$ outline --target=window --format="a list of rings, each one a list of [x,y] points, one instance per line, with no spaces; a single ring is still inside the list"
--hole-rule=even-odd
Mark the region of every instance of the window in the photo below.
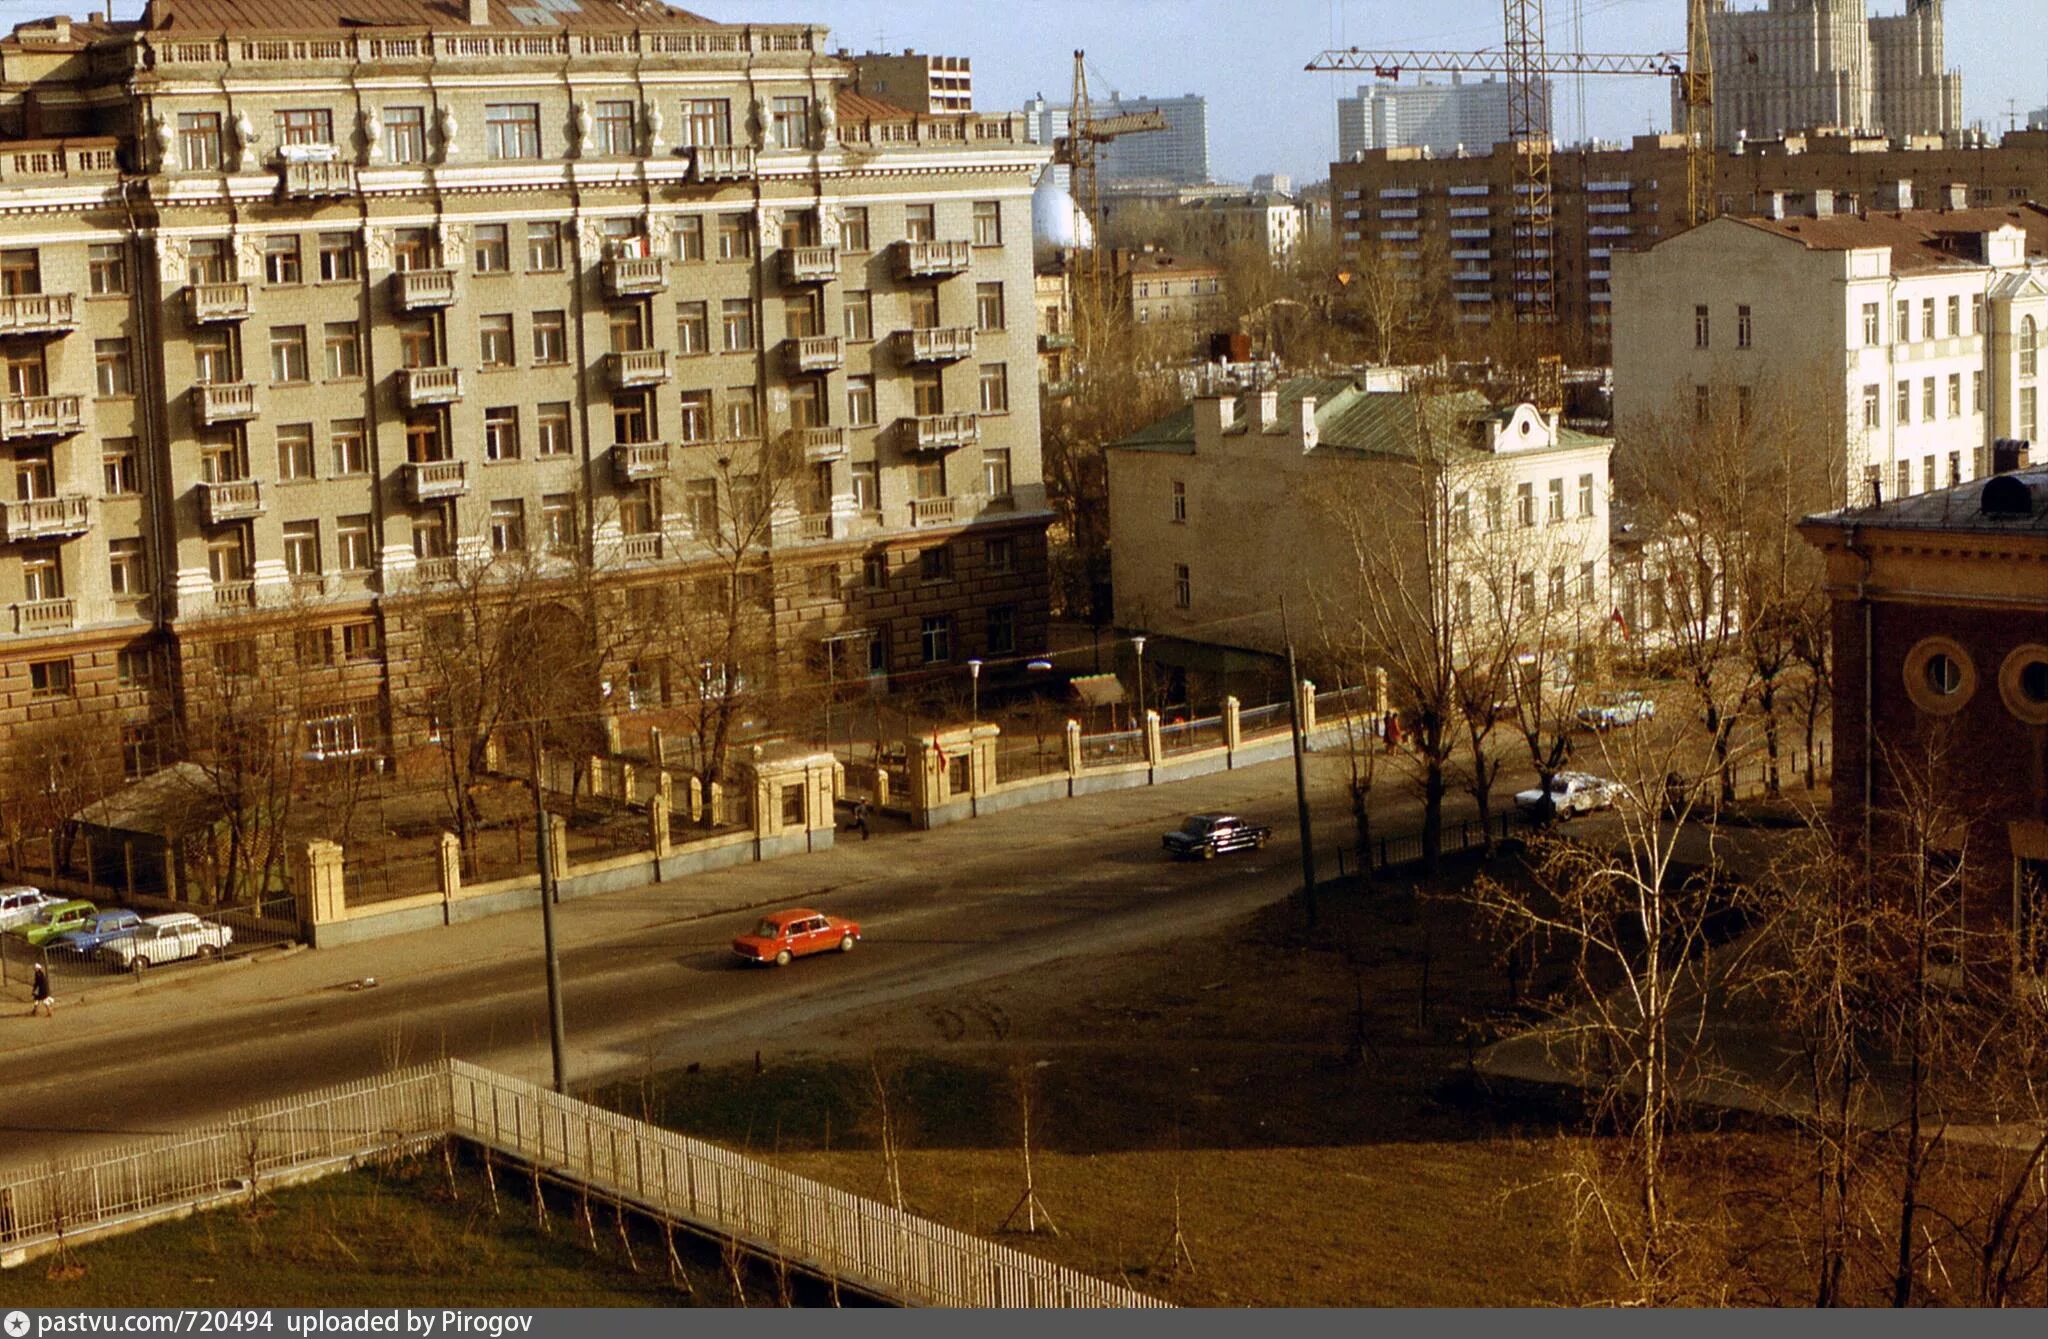
[[[1912,495],[1912,473],[1910,460],[1902,460],[1895,462],[1895,497],[1902,498]]]
[[[980,247],[1001,246],[1002,240],[1000,201],[976,201],[972,207],[973,233],[973,244]]]
[[[139,597],[147,594],[145,557],[142,539],[130,537],[110,540],[108,544],[109,560],[109,591],[117,597]]]
[[[1948,414],[1951,418],[1961,417],[1964,413],[1963,402],[1962,378],[1960,373],[1951,373],[1948,378],[1947,390]]]
[[[923,549],[919,553],[920,579],[928,582],[950,580],[953,574],[952,554],[949,546],[941,545]]]
[[[1534,610],[1536,606],[1536,595],[1535,576],[1533,571],[1524,571],[1517,574],[1517,599],[1519,608],[1526,610]]]
[[[1694,308],[1695,326],[1695,348],[1702,349],[1710,348],[1710,322],[1709,307],[1700,304]]]
[[[1597,593],[1596,574],[1596,562],[1589,560],[1580,563],[1577,587],[1578,601],[1581,605],[1593,605]]]
[[[872,294],[866,291],[851,291],[843,294],[843,333],[847,342],[868,342],[873,340]]]
[[[678,303],[676,328],[678,351],[684,355],[703,354],[709,352],[708,320],[708,303],[701,301]]]
[[[537,454],[541,457],[566,457],[572,454],[572,442],[570,408],[568,402],[550,402],[539,405],[537,412]]]
[[[1504,506],[1503,490],[1499,485],[1488,486],[1486,494],[1486,523],[1489,531],[1497,531],[1503,528]]]
[[[601,100],[596,103],[593,119],[593,136],[596,153],[602,156],[629,156],[637,153],[637,114],[634,102],[623,100]]]
[[[991,500],[1009,499],[1012,495],[1011,452],[1006,448],[984,448],[982,452],[982,478],[984,495]]]
[[[1567,597],[1567,569],[1559,564],[1549,570],[1547,586],[1547,597],[1550,608],[1555,609],[1564,605]]]
[[[2037,415],[2038,389],[2033,386],[2020,387],[2018,396],[2019,410],[2019,430],[2017,435],[2023,440],[2032,441],[2037,439]]]
[[[850,469],[852,488],[856,509],[863,513],[879,513],[881,509],[879,466],[874,462],[856,462]]]
[[[731,143],[730,103],[728,99],[710,98],[686,99],[683,104],[684,115],[681,144],[686,147],[710,147],[725,146]]]
[[[716,479],[694,479],[686,482],[683,491],[683,513],[692,533],[700,539],[707,539],[718,534],[719,513]]]
[[[1565,516],[1565,480],[1561,478],[1553,478],[1548,481],[1547,490],[1546,521],[1552,524],[1563,522]]]
[[[565,364],[568,360],[566,317],[564,312],[559,310],[543,310],[532,313],[532,355],[535,366]]]
[[[870,250],[869,223],[868,208],[862,206],[845,208],[841,223],[841,247],[848,252],[865,252]]]
[[[318,249],[319,279],[324,282],[352,281],[358,278],[357,252],[353,235],[346,233],[320,233],[317,240]]]
[[[1934,378],[1928,377],[1922,380],[1921,409],[1921,418],[1923,422],[1934,422],[1937,418],[1937,397],[1936,382]]]
[[[750,440],[758,435],[757,397],[754,386],[732,387],[726,392],[725,409],[726,437],[730,440]]]
[[[1926,492],[1934,491],[1937,486],[1937,470],[1936,457],[1930,453],[1924,458],[1922,476],[1922,490]]]
[[[368,514],[352,514],[336,517],[336,530],[338,569],[344,572],[367,572],[372,566],[371,519]]]
[[[984,563],[987,572],[993,574],[1007,574],[1015,571],[1015,540],[1007,536],[985,540]]]
[[[1899,343],[1907,343],[1911,341],[1911,305],[1908,299],[1899,299],[1895,301],[1894,322],[1894,340]]]
[[[1877,430],[1882,427],[1881,406],[1881,387],[1874,384],[1868,384],[1863,387],[1863,426],[1867,429]]]
[[[889,562],[885,553],[871,553],[863,556],[861,582],[862,588],[871,592],[884,590],[888,587]]]
[[[1909,425],[1912,419],[1912,386],[1910,381],[1902,380],[1896,384],[1895,403],[1895,416],[1896,424],[1901,427]]]
[[[203,482],[222,482],[238,480],[246,477],[241,446],[238,438],[230,437],[203,441],[201,445],[201,477]]]
[[[88,246],[88,268],[89,292],[95,296],[124,294],[128,291],[125,246],[120,243],[95,243]]]
[[[805,378],[793,381],[789,388],[789,411],[791,426],[797,428],[824,426],[827,422],[823,401],[823,378]]]
[[[129,341],[124,338],[94,340],[96,392],[99,397],[127,396],[134,393]]]
[[[562,238],[560,222],[529,222],[526,226],[527,268],[529,272],[549,272],[562,270]]]
[[[1009,604],[989,606],[985,618],[985,649],[988,654],[1001,655],[1013,653],[1016,649],[1016,606]]]
[[[273,383],[300,383],[309,380],[309,374],[305,326],[271,327],[270,335],[271,379]]]
[[[263,257],[264,283],[272,285],[295,285],[302,281],[300,242],[296,235],[272,235],[264,239]]]
[[[976,284],[977,329],[983,331],[999,331],[1005,328],[1005,310],[1003,286],[1000,282]]]
[[[650,392],[621,391],[614,394],[612,407],[614,420],[614,442],[624,444],[643,443],[653,441],[652,397]]]
[[[852,427],[870,427],[876,423],[876,403],[874,379],[872,375],[846,377],[847,424]]]
[[[672,247],[675,260],[679,262],[702,262],[705,258],[703,217],[695,215],[682,215],[673,220]]]
[[[1985,373],[1981,370],[1972,372],[1972,383],[1970,405],[1970,411],[1974,414],[1981,414],[1984,410]]]
[[[484,412],[484,454],[486,461],[496,462],[516,460],[519,456],[518,410],[515,406],[487,407]]]
[[[428,508],[412,518],[412,536],[414,556],[421,559],[445,558],[452,555],[447,516],[443,508],[437,506]]]
[[[1595,475],[1590,472],[1578,476],[1577,487],[1578,515],[1582,517],[1593,517],[1596,512],[1596,486]]]
[[[283,543],[285,567],[289,575],[296,578],[317,576],[320,572],[320,553],[317,520],[285,522],[283,526]]]
[[[485,116],[487,158],[495,160],[518,159],[538,159],[541,155],[539,109],[538,104],[488,104]]]
[[[1970,331],[1972,335],[1982,335],[1984,325],[1985,301],[1983,294],[1976,294],[1971,297],[1971,322]]]
[[[196,238],[187,244],[187,282],[194,285],[226,282],[230,277],[231,256],[226,240],[215,238]]]
[[[1471,534],[1471,496],[1468,490],[1460,490],[1453,494],[1450,510],[1450,532],[1457,537]],[[1174,520],[1185,520],[1184,484],[1176,481],[1174,487],[1176,492]]]
[[[334,474],[343,476],[366,474],[369,469],[368,453],[364,421],[360,419],[343,419],[330,421],[330,443]]]
[[[909,311],[910,327],[915,330],[926,330],[938,328],[940,321],[940,311],[939,296],[936,287],[927,287],[912,288],[906,296]]]
[[[1753,324],[1752,319],[1752,308],[1748,305],[1739,305],[1738,310],[1737,339],[1737,349],[1748,349],[1752,347]]]
[[[341,628],[343,655],[344,660],[350,663],[359,663],[375,660],[379,654],[380,642],[377,623],[366,620],[344,624]]]
[[[408,164],[425,162],[426,156],[426,141],[424,108],[416,106],[384,107],[382,115],[384,127],[384,150],[387,160],[394,164]]]
[[[17,499],[25,501],[52,498],[55,494],[53,463],[47,448],[40,451],[29,448],[16,455],[14,462]]]
[[[809,147],[811,142],[811,99],[803,96],[778,96],[771,99],[770,112],[771,143],[778,148],[800,149]]]
[[[22,556],[23,591],[25,600],[30,602],[60,599],[65,594],[59,550],[52,547],[27,549]]]
[[[401,366],[407,368],[436,367],[440,362],[437,330],[431,320],[419,319],[399,323],[397,327],[401,346]]]
[[[1192,604],[1192,588],[1190,567],[1186,564],[1175,564],[1173,569],[1174,575],[1174,602],[1176,608],[1184,610],[1190,609]]]
[[[752,351],[755,347],[755,328],[753,304],[749,298],[722,300],[722,325],[723,347],[726,352],[739,352]]]
[[[489,513],[489,541],[493,552],[499,554],[519,552],[525,549],[524,503],[520,498],[491,501]]]
[[[815,291],[791,296],[784,301],[785,337],[793,340],[816,337],[824,334],[823,295]]]
[[[905,207],[905,235],[908,240],[914,242],[932,241],[936,239],[935,206],[928,204],[914,204]]]
[[[187,171],[218,171],[221,165],[221,127],[219,113],[179,113],[177,119],[180,166]]]
[[[1710,387],[1703,385],[1696,385],[1694,398],[1695,422],[1697,426],[1704,427],[1710,423],[1712,414],[1712,400]]]
[[[282,425],[277,429],[276,442],[279,478],[284,481],[307,480],[315,478],[313,432],[311,423]]]
[[[479,321],[480,347],[480,362],[483,367],[513,367],[516,363],[512,317],[508,314],[483,315]]]
[[[943,459],[921,460],[914,463],[912,479],[915,497],[919,499],[933,499],[947,496],[947,484]]]
[[[359,376],[362,370],[358,327],[354,322],[330,322],[325,325],[324,340],[325,375],[331,381]]]
[[[571,493],[544,494],[541,501],[541,517],[543,529],[543,542],[547,548],[557,551],[573,551],[578,541],[577,509],[575,495]]]
[[[2021,321],[2019,333],[2019,376],[2034,377],[2038,370],[2038,326],[2035,317],[2027,316]]]
[[[69,658],[31,662],[28,666],[32,699],[46,699],[69,697],[72,692],[72,664]]]
[[[1937,336],[1936,311],[1935,298],[1929,297],[1921,299],[1921,340],[1934,340]]]
[[[282,145],[303,145],[312,144],[329,145],[333,144],[332,113],[327,109],[290,109],[277,111],[275,118],[278,138]]]
[[[939,663],[951,660],[952,620],[947,614],[923,617],[920,632],[920,644],[923,661],[927,664]]]
[[[157,678],[155,653],[145,645],[118,651],[116,665],[116,682],[123,687],[134,688],[154,686]]]
[[[998,363],[981,366],[979,372],[979,402],[981,412],[991,414],[1008,413],[1009,407],[1007,364]]]
[[[1881,344],[1880,314],[1879,303],[1872,302],[1861,304],[1863,340],[1864,347],[1874,347]]]
[[[717,216],[716,227],[717,255],[720,260],[735,260],[749,258],[753,252],[753,234],[750,215],[743,213],[725,213]]]
[[[930,368],[917,368],[912,371],[913,411],[917,416],[930,416],[944,413],[943,381],[939,370]]]
[[[103,491],[108,496],[132,495],[139,492],[139,481],[136,439],[131,436],[102,439]]]
[[[1175,523],[1185,523],[1188,515],[1188,503],[1186,483],[1180,480],[1173,480],[1170,485],[1170,520]],[[1462,502],[1468,495],[1460,493],[1459,498]]]
[[[510,272],[509,236],[508,225],[501,223],[491,224],[475,224],[472,251],[474,271],[479,274]]]
[[[1961,300],[1960,295],[1952,295],[1947,300],[1947,334],[1951,339],[1962,335]]]
[[[682,392],[680,399],[680,415],[678,431],[680,441],[689,444],[708,442],[713,439],[712,394],[711,390],[691,390]]]
[[[1517,485],[1517,522],[1522,527],[1533,527],[1536,523],[1535,496],[1532,482],[1524,482]]]

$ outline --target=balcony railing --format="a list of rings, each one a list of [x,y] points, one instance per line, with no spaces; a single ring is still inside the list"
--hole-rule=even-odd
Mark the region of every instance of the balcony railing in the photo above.
[[[730,181],[751,179],[756,175],[755,152],[750,146],[697,146],[691,150],[692,165],[691,176],[696,182]]]
[[[791,429],[792,443],[803,452],[806,463],[824,463],[842,458],[846,453],[846,428],[837,426],[811,426]]]
[[[465,495],[469,487],[464,460],[408,461],[403,466],[407,496],[413,504]]]
[[[394,287],[399,307],[407,312],[453,306],[457,297],[455,272],[452,268],[403,269],[394,275]]]
[[[951,326],[897,331],[896,338],[898,359],[907,363],[946,363],[958,361],[972,355],[975,347],[975,329],[964,326]]]
[[[1038,336],[1038,349],[1042,352],[1050,352],[1074,348],[1075,336],[1069,331],[1041,331]]]
[[[252,419],[258,415],[254,384],[245,382],[204,383],[193,388],[197,417],[207,426]]]
[[[254,479],[202,482],[198,485],[203,521],[208,525],[260,516],[265,510],[260,481]]]
[[[610,384],[617,389],[628,389],[651,386],[666,383],[671,375],[667,352],[659,349],[641,349],[607,354]]]
[[[454,582],[459,574],[458,560],[451,556],[417,557],[413,570],[414,579],[421,585],[444,585]]]
[[[0,297],[0,335],[50,334],[67,332],[76,325],[74,294],[23,294]]]
[[[784,366],[787,372],[794,375],[835,370],[843,364],[840,336],[811,336],[787,339],[782,344]]]
[[[19,634],[69,629],[74,626],[76,619],[76,606],[73,598],[63,597],[14,604],[14,630]]]
[[[800,246],[783,250],[780,255],[782,281],[787,285],[794,285],[835,282],[840,276],[839,248],[830,246]]]
[[[978,417],[964,412],[908,417],[900,420],[901,443],[906,449],[922,451],[944,450],[972,444],[978,441]]]
[[[244,282],[193,283],[187,289],[192,321],[203,324],[242,321],[251,313],[250,286]]]
[[[616,256],[603,261],[604,286],[609,297],[618,298],[643,295],[662,291],[666,286],[665,261],[659,256]]]
[[[814,515],[804,515],[799,518],[798,535],[802,541],[821,541],[833,538],[833,516],[827,513]]]
[[[213,608],[231,610],[253,608],[256,604],[256,588],[254,580],[235,580],[231,581],[217,581],[212,585]]]
[[[463,391],[460,369],[446,366],[432,367],[416,367],[402,369],[402,392],[405,403],[410,408],[455,403],[462,398]]]
[[[952,523],[956,517],[956,499],[951,497],[913,499],[911,506],[911,525],[924,526]]]
[[[82,430],[82,399],[76,395],[13,396],[0,401],[0,440],[29,439],[72,434]]]
[[[356,184],[356,172],[353,164],[331,160],[323,161],[288,162],[283,165],[282,186],[286,198],[303,199],[353,195]]]
[[[67,537],[85,533],[90,527],[90,501],[84,494],[47,498],[0,502],[0,539],[9,542],[43,538]]]
[[[631,563],[659,561],[663,553],[663,535],[658,532],[628,534],[620,537],[618,550],[621,560]]]
[[[670,449],[667,443],[661,442],[614,443],[611,453],[614,480],[620,484],[631,484],[663,477],[669,470]]]
[[[940,278],[964,272],[972,266],[972,249],[966,241],[902,241],[897,244],[897,270],[901,278]]]

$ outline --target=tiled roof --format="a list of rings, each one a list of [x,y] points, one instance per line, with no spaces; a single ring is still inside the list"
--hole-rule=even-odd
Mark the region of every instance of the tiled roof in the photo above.
[[[2048,256],[2048,210],[2032,202],[2009,208],[1983,208],[1948,211],[1923,210],[1834,216],[1826,218],[1739,218],[1734,222],[1801,243],[1807,250],[1828,251],[1891,247],[1893,273],[1906,273],[1982,263],[1975,238],[2006,226],[2018,227],[2027,234],[2026,249],[2029,256]]]
[[[145,29],[177,33],[308,32],[369,27],[462,29],[470,27],[467,0],[150,0],[140,25]],[[711,19],[652,0],[488,0],[491,30],[512,30],[548,27],[620,29],[716,26]]]
[[[914,119],[921,113],[865,94],[842,88],[836,96],[836,111],[840,121],[905,121]]]
[[[1864,527],[1975,534],[2020,533],[2036,536],[2048,535],[2048,469],[2035,469],[1981,479],[1868,507],[1846,509],[1807,518],[1809,523],[1843,528]],[[2026,490],[2031,506],[2025,514],[1991,515],[1983,511],[1984,492],[1995,480],[2014,481]],[[2013,490],[2014,482],[1999,483],[2001,490]]]

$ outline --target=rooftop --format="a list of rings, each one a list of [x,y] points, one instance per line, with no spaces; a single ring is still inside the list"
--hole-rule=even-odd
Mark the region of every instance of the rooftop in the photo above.
[[[1840,251],[1890,247],[1893,273],[1906,273],[1982,263],[1977,238],[2003,227],[2015,227],[2026,233],[2025,251],[2031,257],[2048,257],[2048,209],[2032,202],[2008,208],[1892,211],[1818,218],[1734,218],[1731,222],[1798,242],[1811,251]]]
[[[471,28],[467,0],[150,0],[139,24],[144,30],[196,34],[298,32],[364,28],[465,29]],[[654,0],[488,0],[488,29],[557,28],[640,29],[654,27],[716,27],[713,20]]]
[[[1807,524],[1845,529],[1860,527],[1962,534],[2007,534],[2048,535],[2048,469],[2032,469],[1973,480],[1952,487],[1866,507],[1845,509],[1806,518]],[[1991,495],[1991,511],[1985,508],[1987,490]]]
[[[1204,276],[1220,276],[1223,272],[1219,266],[1205,261],[1183,257],[1169,251],[1150,249],[1150,250],[1119,252],[1116,268],[1119,272],[1145,276],[1161,274],[1198,274]]]

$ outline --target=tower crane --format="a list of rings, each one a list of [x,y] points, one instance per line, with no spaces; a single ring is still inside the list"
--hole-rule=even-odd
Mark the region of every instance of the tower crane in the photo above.
[[[1687,47],[1685,53],[1626,54],[1573,51],[1553,55],[1545,49],[1544,0],[1503,0],[1504,42],[1501,48],[1471,52],[1369,50],[1356,47],[1323,51],[1305,67],[1310,72],[1369,71],[1383,79],[1398,79],[1404,71],[1502,74],[1507,84],[1510,141],[1515,155],[1515,194],[1513,219],[1515,295],[1518,320],[1545,323],[1554,321],[1556,309],[1555,270],[1545,254],[1551,249],[1554,216],[1550,108],[1542,80],[1550,75],[1619,75],[1672,78],[1684,110],[1688,190],[1688,221],[1692,226],[1709,220],[1716,212],[1715,175],[1714,74],[1707,22],[1710,0],[1688,0]]]
[[[1054,140],[1052,162],[1071,168],[1074,198],[1083,210],[1091,232],[1087,261],[1091,300],[1100,302],[1101,248],[1098,244],[1101,225],[1097,164],[1099,147],[1127,135],[1168,129],[1164,113],[1155,109],[1096,118],[1089,98],[1084,51],[1075,50],[1068,133]]]

